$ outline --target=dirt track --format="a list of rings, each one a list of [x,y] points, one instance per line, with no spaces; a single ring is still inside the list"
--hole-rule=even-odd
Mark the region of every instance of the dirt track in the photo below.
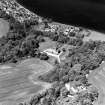
[[[37,78],[37,76],[44,72],[46,72],[50,70],[51,68],[52,70],[52,66],[46,62],[42,61],[40,62],[39,60],[37,63],[37,61],[33,59],[34,60],[28,60],[20,64],[13,68],[4,69],[6,68],[4,68],[0,70],[1,71],[0,80],[0,102],[6,102],[6,101],[11,104],[7,104],[7,103],[4,105],[10,105],[14,102],[20,102],[25,100],[40,90],[41,90],[44,88],[42,87],[43,85],[45,89],[47,87],[44,85],[50,86],[49,84],[45,83],[38,82],[36,78]],[[34,78],[29,79],[31,78],[28,77],[34,77]],[[5,73],[2,72],[5,71]],[[34,81],[31,80],[35,79],[34,80]],[[33,75],[34,73],[34,76]]]

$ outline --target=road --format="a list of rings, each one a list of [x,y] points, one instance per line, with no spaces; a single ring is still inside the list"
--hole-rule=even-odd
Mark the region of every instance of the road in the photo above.
[[[36,93],[40,90],[43,90],[43,87],[45,87],[45,84],[48,85],[47,83],[44,83],[40,82],[36,79],[38,75],[40,75],[42,73],[46,72],[51,69],[52,69],[52,66],[46,62],[42,61],[37,63],[36,60],[27,60],[27,61],[20,64],[15,67],[9,67],[11,68],[7,67],[5,68],[1,67],[0,82],[0,102],[5,102],[7,101],[11,103],[12,102],[21,102],[25,100],[31,96]],[[4,71],[5,73],[2,72]],[[31,80],[30,78],[31,76]]]

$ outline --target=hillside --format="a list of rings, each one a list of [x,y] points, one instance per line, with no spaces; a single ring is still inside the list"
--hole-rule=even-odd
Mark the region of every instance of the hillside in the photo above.
[[[19,4],[12,0],[4,0],[6,1],[0,0],[0,12],[1,18],[6,20],[9,24],[9,28],[6,34],[0,37],[0,65],[1,63],[0,72],[0,100],[1,104],[9,105],[13,104],[26,105],[81,105],[95,105],[96,102],[99,105],[104,105],[104,101],[100,97],[104,96],[104,91],[103,87],[104,83],[104,71],[98,72],[100,68],[103,64],[101,63],[105,61],[105,46],[104,35],[94,31],[86,29],[82,27],[77,27],[54,22],[49,19],[45,19],[31,12],[23,7]],[[100,86],[97,85],[100,83]],[[103,38],[99,37],[103,36]],[[2,28],[5,29],[7,28]]]

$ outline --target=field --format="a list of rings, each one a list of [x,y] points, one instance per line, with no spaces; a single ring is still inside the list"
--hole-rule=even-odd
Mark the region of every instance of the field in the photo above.
[[[39,46],[40,51],[42,51],[46,49],[52,48],[56,48],[57,43],[51,40],[50,38],[44,37],[45,41],[45,42],[40,43],[40,48]]]
[[[105,63],[104,63],[100,65],[100,67],[95,70],[91,73],[90,74],[88,78],[90,83],[91,83],[96,87],[98,88],[99,92],[99,98],[97,102],[93,104],[96,105],[105,105]],[[89,41],[90,39],[96,41],[96,40],[99,41],[97,40],[104,41],[105,41],[105,34],[103,33],[98,32],[94,31],[91,31],[91,32],[90,36],[84,38],[84,41]]]
[[[9,29],[9,24],[5,19],[4,21],[1,17],[0,19],[0,37],[4,36],[4,34],[5,36],[8,31]]]
[[[105,34],[103,33],[98,32],[91,30],[89,31],[91,32],[90,36],[84,38],[84,41],[89,41],[90,39],[95,41],[96,40],[105,41]]]
[[[7,105],[13,105],[15,102],[15,104],[19,102],[26,101],[24,100],[30,99],[29,97],[36,93],[42,91],[43,89],[44,91],[46,87],[47,88],[51,86],[50,84],[38,81],[37,79],[38,75],[42,75],[41,74],[50,70],[53,68],[50,64],[44,61],[41,61],[37,59],[29,59],[27,60],[26,60],[17,65],[13,67],[6,65],[8,66],[1,66],[0,73],[0,103]]]
[[[88,78],[89,78],[89,82],[93,84],[93,85],[99,89],[99,94],[100,92],[99,98],[97,102],[98,103],[93,104],[96,105],[105,105],[105,63],[104,63],[100,65],[101,66],[94,71],[92,72],[91,73]]]

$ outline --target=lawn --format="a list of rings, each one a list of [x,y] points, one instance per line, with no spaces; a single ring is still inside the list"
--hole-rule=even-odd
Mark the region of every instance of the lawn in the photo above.
[[[49,83],[46,83],[38,80],[37,77],[42,74],[49,71],[49,70],[53,69],[53,66],[48,63],[44,61],[38,60],[40,59],[36,59],[32,58],[34,59],[29,59],[21,62],[20,64],[16,65],[14,66],[16,67],[11,67],[11,65],[7,67],[8,66],[4,67],[6,66],[1,66],[0,72],[1,70],[0,81],[0,103],[5,103],[6,105],[10,105],[14,103],[19,103],[28,99],[31,99],[28,97],[30,97],[38,92],[42,92],[43,89],[43,91],[47,88],[51,86]],[[2,72],[6,71],[5,72],[5,73]]]
[[[5,20],[1,18],[0,19],[0,37],[4,36],[4,34],[5,36],[8,31],[9,29],[9,23]]]
[[[91,34],[87,37],[84,37],[84,41],[89,41],[90,39],[95,41],[96,40],[105,41],[105,34],[100,32],[95,32],[97,31],[90,30]]]
[[[40,45],[39,50],[42,51],[49,48],[56,48],[57,43],[56,42],[51,40],[50,38],[46,37],[44,37],[45,41],[45,42],[40,43]]]

